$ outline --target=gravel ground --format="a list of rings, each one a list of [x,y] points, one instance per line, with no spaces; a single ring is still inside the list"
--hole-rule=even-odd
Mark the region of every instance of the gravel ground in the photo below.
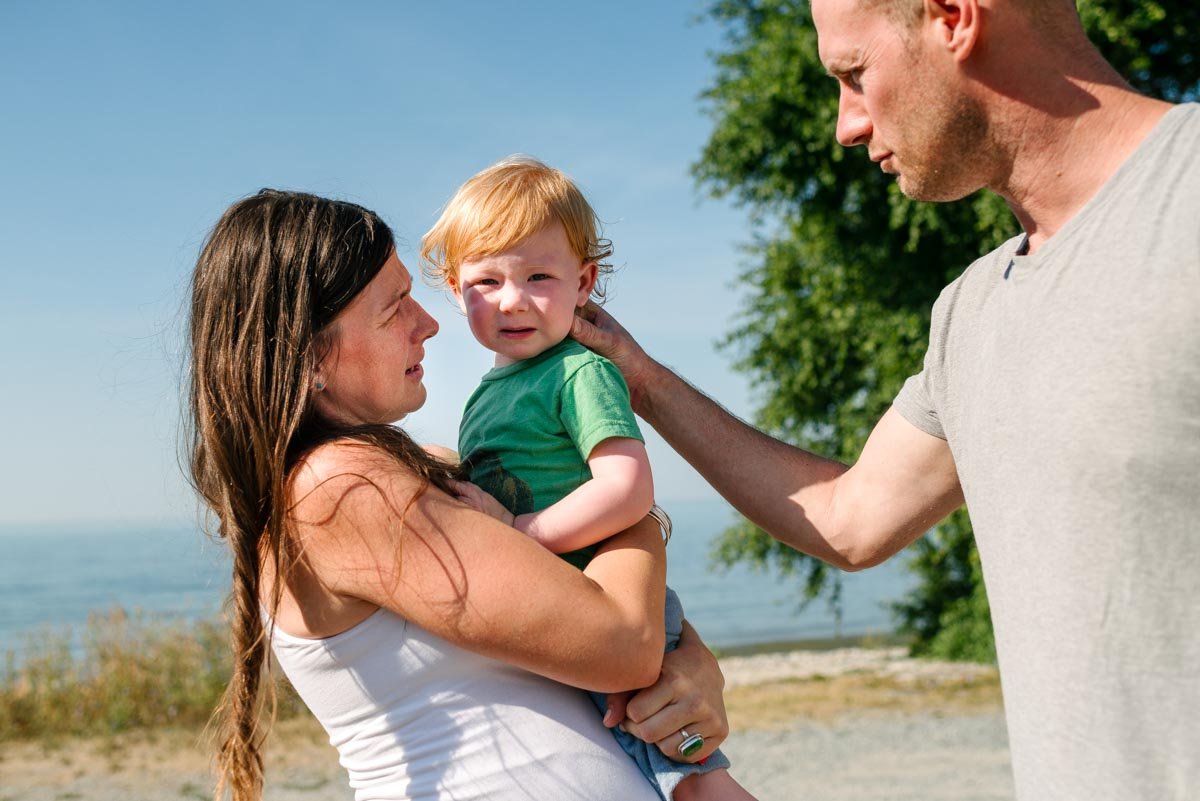
[[[891,714],[852,716],[830,724],[798,723],[783,731],[746,731],[735,734],[724,748],[734,764],[733,776],[761,801],[911,801],[944,799],[958,801],[1012,801],[1013,791],[1003,716],[998,713],[939,717],[935,715]]]
[[[824,652],[798,651],[721,659],[734,733],[723,747],[734,763],[732,774],[761,801],[996,801],[1013,798],[1004,721],[992,668],[911,660],[899,649],[842,649]],[[0,747],[0,801],[206,801],[212,796],[208,754],[189,734],[177,733],[65,743],[52,747],[30,743]],[[318,727],[307,720],[279,725],[266,758],[268,777],[265,801],[351,801],[346,778]]]
[[[847,688],[851,705],[822,714],[802,702],[785,725],[760,728],[753,723],[765,717],[752,708],[751,723],[735,731],[723,748],[733,763],[732,775],[761,801],[1000,801],[1014,798],[1005,726],[994,667],[910,659],[903,648],[849,648],[826,651],[794,651],[722,659],[732,719],[746,719],[743,688],[762,687],[761,695],[786,705],[787,690],[797,683],[817,683],[804,689],[811,693],[833,694],[836,676],[859,679]],[[886,697],[863,698],[862,687],[886,686]],[[865,704],[883,703],[897,708],[854,709],[854,698]],[[985,691],[964,702],[961,690],[982,685]]]

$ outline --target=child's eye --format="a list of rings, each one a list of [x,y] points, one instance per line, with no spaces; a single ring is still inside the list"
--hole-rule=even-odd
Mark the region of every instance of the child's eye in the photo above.
[[[536,273],[530,276],[530,281],[537,281],[548,280],[552,278],[549,274],[541,273]]]
[[[493,278],[482,278],[475,281],[474,284],[478,286],[494,286],[498,284],[497,280]]]

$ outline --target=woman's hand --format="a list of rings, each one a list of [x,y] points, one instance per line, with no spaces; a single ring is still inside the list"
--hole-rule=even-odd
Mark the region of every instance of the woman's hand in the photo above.
[[[717,661],[686,620],[677,649],[664,655],[662,670],[657,683],[635,693],[620,693],[609,695],[609,707],[604,719],[606,726],[620,725],[626,730],[644,741],[655,743],[667,758],[677,761],[695,763],[707,758],[728,737],[729,729],[722,695],[724,680]],[[688,757],[681,757],[677,751],[683,739],[681,730],[704,737],[704,747]]]
[[[511,527],[515,527],[515,516],[491,495],[471,482],[461,481],[452,481],[451,485],[457,499],[474,509],[487,515]]]

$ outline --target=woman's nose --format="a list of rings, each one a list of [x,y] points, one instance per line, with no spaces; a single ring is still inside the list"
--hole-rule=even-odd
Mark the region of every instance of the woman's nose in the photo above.
[[[418,302],[417,307],[417,311],[420,317],[419,323],[415,328],[417,339],[419,341],[424,341],[432,337],[438,333],[440,329],[438,322]]]

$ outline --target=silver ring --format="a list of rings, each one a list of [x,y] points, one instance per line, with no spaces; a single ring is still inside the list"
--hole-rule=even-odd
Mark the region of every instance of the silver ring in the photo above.
[[[689,734],[685,729],[681,729],[680,734],[683,738],[676,752],[681,756],[688,757],[696,753],[704,747],[704,738],[699,734]]]

